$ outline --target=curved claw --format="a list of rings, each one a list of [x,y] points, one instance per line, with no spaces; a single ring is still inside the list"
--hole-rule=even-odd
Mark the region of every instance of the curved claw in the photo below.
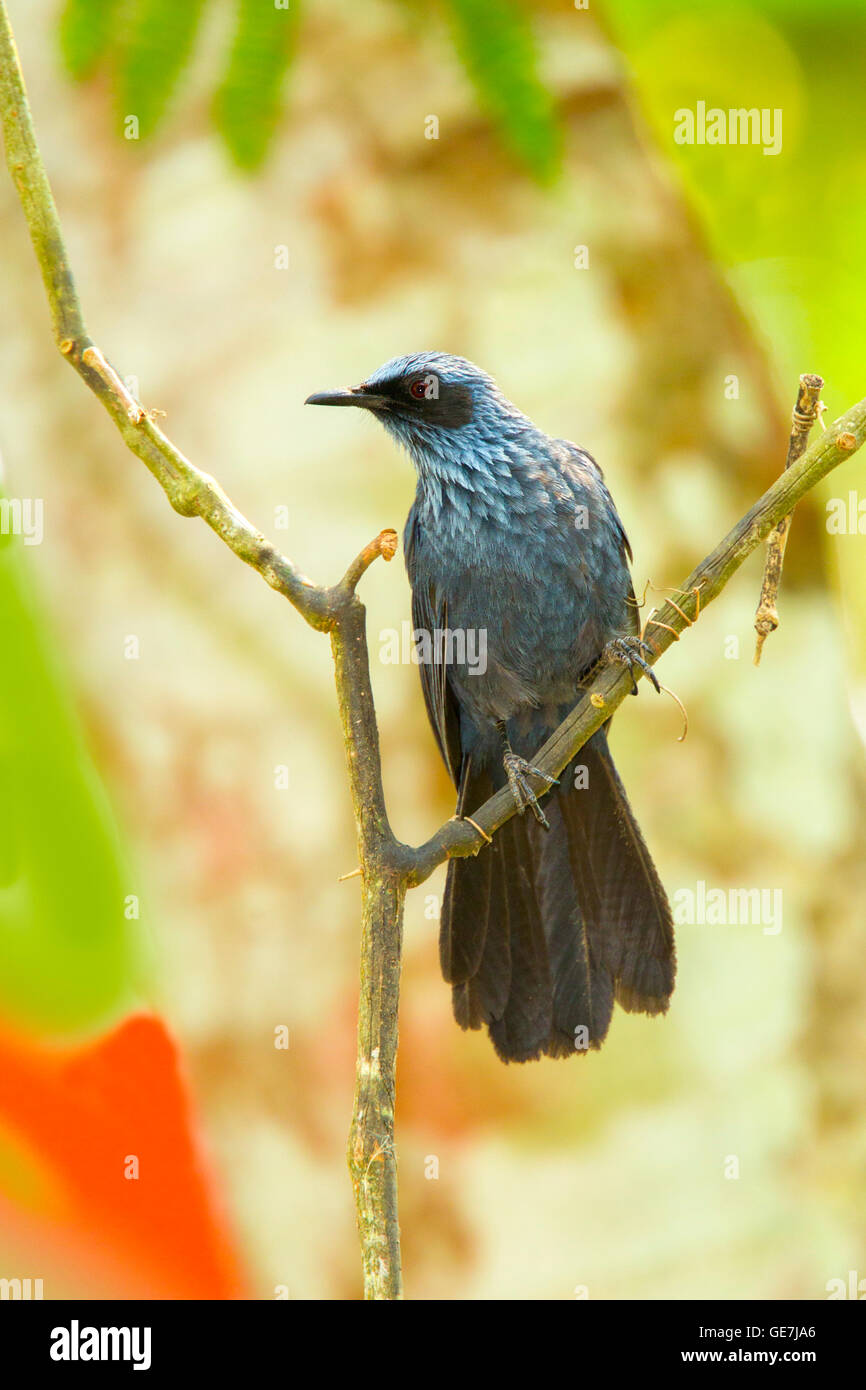
[[[661,693],[661,685],[653,669],[643,657],[644,652],[651,656],[656,654],[647,642],[637,636],[616,637],[607,643],[604,650],[608,660],[627,666],[633,681],[633,693],[637,694],[637,686],[634,677],[634,667],[638,667],[649,679],[657,693]]]
[[[551,828],[538,800],[527,779],[527,775],[534,775],[551,785],[558,785],[558,780],[531,764],[513,751],[509,751],[504,755],[503,764],[519,814],[524,814],[527,805],[531,808],[536,819],[546,830]]]

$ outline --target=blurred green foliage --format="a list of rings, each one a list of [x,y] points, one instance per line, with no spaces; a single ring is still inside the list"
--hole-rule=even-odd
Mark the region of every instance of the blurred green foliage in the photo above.
[[[94,1025],[132,1004],[139,970],[137,922],[125,920],[125,898],[134,891],[105,795],[84,744],[43,616],[32,598],[30,581],[19,540],[0,534],[0,622],[4,673],[0,688],[0,1016],[58,1034]]]
[[[688,0],[657,0],[651,7],[637,0],[612,0],[608,10],[617,40],[629,62],[644,110],[700,217],[712,251],[721,266],[732,271],[736,293],[771,334],[774,350],[789,384],[803,370],[819,370],[839,395],[839,409],[863,395],[861,348],[866,328],[866,275],[861,252],[866,233],[862,84],[854,78],[866,57],[866,11],[861,0],[827,0],[819,7],[802,0],[755,0],[749,5],[696,7]],[[703,100],[708,107],[781,110],[783,141],[779,155],[764,155],[761,148],[732,145],[678,145],[673,140],[674,112]],[[802,307],[797,324],[779,316],[793,302]],[[844,33],[849,62],[840,48],[839,33]]]
[[[510,216],[511,174],[476,140],[444,142],[420,172],[383,159],[358,172],[349,140],[333,227],[303,198],[296,217],[321,258],[385,268],[360,298],[338,297],[325,274],[297,277],[272,332],[273,278],[238,274],[263,228],[243,226],[200,141],[184,161],[154,150],[161,191],[180,213],[166,218],[162,200],[141,198],[112,276],[100,264],[117,213],[111,199],[93,198],[93,166],[114,171],[103,150],[84,150],[62,84],[42,80],[57,167],[70,166],[63,205],[97,235],[74,233],[89,313],[107,342],[141,353],[155,336],[149,389],[195,458],[218,454],[258,516],[296,498],[288,549],[320,574],[341,572],[345,554],[411,502],[411,474],[371,430],[348,462],[342,421],[329,436],[298,407],[287,448],[285,402],[344,375],[429,331],[487,365],[544,426],[592,445],[609,469],[623,513],[642,522],[638,573],[673,585],[757,488],[755,381],[718,284],[725,278],[749,312],[785,404],[803,368],[824,371],[831,414],[864,391],[857,349],[863,299],[857,240],[864,97],[857,70],[861,4],[783,0],[733,8],[675,0],[599,0],[580,16],[569,0],[542,0],[537,27],[579,94],[588,21],[614,21],[655,141],[623,102],[573,103],[562,198],[527,200]],[[812,582],[794,587],[807,517],[796,515],[783,594],[783,628],[758,673],[748,667],[760,558],[671,654],[671,682],[690,708],[686,745],[672,704],[642,700],[616,720],[617,756],[669,885],[783,885],[786,929],[777,937],[745,926],[683,928],[676,1005],[664,1022],[622,1016],[592,1067],[501,1068],[484,1037],[455,1028],[439,973],[428,886],[409,897],[399,1116],[406,1253],[415,1293],[430,1297],[571,1297],[577,1280],[599,1297],[823,1297],[826,1279],[855,1267],[862,1254],[863,1091],[861,750],[845,717],[845,672],[825,576],[862,564],[863,540],[844,536],[810,558]],[[0,696],[0,749],[20,725],[27,747],[4,767],[0,920],[0,990],[16,968],[30,1009],[112,1007],[132,978],[132,938],[123,939],[121,858],[77,730],[68,751],[63,681],[36,688],[57,641],[87,653],[87,688],[114,786],[131,788],[138,848],[159,912],[168,1015],[182,1036],[265,1297],[284,1278],[287,1248],[299,1296],[355,1296],[356,1263],[339,1159],[355,1030],[356,897],[334,878],[355,852],[334,725],[326,644],[298,623],[286,648],[283,615],[205,534],[198,552],[157,497],[151,522],[131,479],[117,479],[117,439],[47,404],[42,301],[7,344],[10,387],[3,420],[35,490],[43,470],[68,542],[39,552],[60,623],[28,644],[14,626],[37,606],[0,576],[0,629],[19,690]],[[452,809],[411,672],[373,669],[393,823],[417,840]],[[675,146],[673,113],[697,100],[784,107],[784,151]],[[383,127],[393,119],[393,94],[429,81],[431,7],[401,0],[420,52],[383,34],[371,105]],[[117,75],[115,4],[100,0],[67,9],[104,23],[78,40],[78,74]],[[123,610],[151,623],[153,659],[124,682],[110,640]],[[41,811],[48,868],[50,909],[28,915],[21,846]],[[365,581],[371,634],[409,611],[405,578],[394,567]],[[170,259],[177,333],[158,336],[166,305],[118,294]],[[304,800],[274,807],[269,770],[290,755]],[[33,275],[24,236],[9,237],[10,291]],[[322,151],[316,101],[308,131],[297,121],[299,167]],[[426,252],[410,282],[382,249],[407,244]],[[285,1016],[293,1028],[290,1065],[261,1040]],[[95,885],[93,917],[70,850],[75,829]],[[593,276],[571,269],[574,229],[593,246]],[[741,408],[720,400],[726,371],[742,371]],[[705,236],[682,235],[683,189]],[[21,48],[43,30],[22,3]],[[742,1154],[743,1181],[725,1181],[723,1159]],[[866,634],[866,582],[850,582],[845,600],[861,603]],[[428,1154],[442,1153],[443,1182],[425,1181]],[[742,660],[719,659],[729,633],[741,636]],[[682,445],[669,387],[694,431]],[[330,48],[352,63],[354,29]],[[237,349],[243,323],[255,334],[253,353]],[[199,405],[216,394],[231,407],[220,415]],[[208,236],[208,276],[196,272]],[[228,52],[228,27],[210,51]]]
[[[111,71],[118,125],[135,115],[141,140],[152,136],[164,121],[194,49],[206,8],[222,7],[225,0],[65,0],[60,26],[61,55],[67,71],[77,82],[91,79],[103,65]],[[443,0],[443,11],[455,48],[482,106],[506,146],[537,180],[548,183],[559,169],[560,134],[552,99],[539,75],[534,35],[526,7],[517,0]],[[236,166],[255,172],[265,161],[282,112],[284,86],[294,54],[301,7],[299,0],[234,0],[234,27],[222,75],[217,86],[213,107],[213,121]]]
[[[446,0],[456,50],[475,88],[481,105],[499,130],[504,142],[541,182],[548,182],[558,172],[560,160],[560,133],[551,96],[539,77],[533,33],[525,10],[508,0]]]
[[[60,24],[60,42],[62,55],[67,69],[76,80],[84,80],[91,77],[108,50],[120,0],[69,0],[62,13]]]
[[[239,168],[254,170],[262,164],[278,124],[281,111],[281,96],[285,75],[293,54],[299,9],[297,3],[287,12],[262,5],[259,0],[240,0],[236,28],[225,75],[216,95],[214,114],[215,123]]]
[[[862,344],[866,339],[866,146],[863,138],[866,116],[862,75],[866,61],[866,9],[860,0],[825,0],[819,7],[806,0],[754,0],[750,5],[696,6],[688,0],[611,0],[607,10],[616,40],[626,57],[647,119],[701,223],[707,245],[768,351],[781,390],[791,399],[800,371],[816,371],[824,376],[829,420],[866,394]],[[743,107],[781,111],[783,139],[779,155],[765,155],[759,146],[675,144],[673,134],[676,110],[695,107],[698,101],[726,110]],[[866,548],[852,535],[832,544],[836,571],[848,612],[849,659],[859,674],[866,674]],[[844,497],[863,477],[857,460],[837,471],[819,490],[821,498]]]
[[[191,56],[205,0],[185,0],[181,5],[175,0],[136,0],[135,6],[119,11],[120,19],[116,93],[120,122],[132,113],[138,118],[140,138],[146,139],[155,132],[167,111],[179,80]]]

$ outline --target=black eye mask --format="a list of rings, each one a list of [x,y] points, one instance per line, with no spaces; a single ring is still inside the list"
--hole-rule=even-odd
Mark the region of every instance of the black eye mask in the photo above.
[[[474,407],[473,393],[469,386],[441,381],[432,374],[428,377],[399,378],[390,382],[378,384],[370,389],[386,401],[386,408],[408,419],[449,429],[458,428],[470,422],[473,417]],[[427,383],[429,393],[419,398],[413,394],[412,388],[419,380]]]

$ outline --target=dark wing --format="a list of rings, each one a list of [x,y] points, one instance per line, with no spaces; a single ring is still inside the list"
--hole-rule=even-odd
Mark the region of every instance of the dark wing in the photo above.
[[[447,678],[447,666],[443,661],[420,662],[419,668],[426,708],[442,757],[456,786],[460,784],[462,757],[459,722],[459,706]],[[430,648],[435,655],[437,649],[434,634],[447,628],[447,603],[424,576],[423,556],[419,556],[420,528],[414,504],[408,518],[404,536],[405,562],[412,590],[412,612],[413,626],[430,634]]]
[[[603,491],[608,504],[610,517],[624,556],[631,562],[633,558],[631,546],[629,540],[605,482],[603,471],[595,459],[587,450],[580,448],[569,441],[559,441],[568,457],[580,467],[589,465],[596,474],[603,486]]]

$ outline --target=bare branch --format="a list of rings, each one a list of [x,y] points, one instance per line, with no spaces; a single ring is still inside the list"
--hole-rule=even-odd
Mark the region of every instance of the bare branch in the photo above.
[[[384,531],[364,548],[339,583],[327,589],[313,584],[245,519],[212,477],[195,467],[154,424],[86,331],[54,202],[38,149],[5,1],[0,0],[0,103],[7,162],[18,191],[44,281],[57,345],[112,417],[127,447],[147,465],[179,515],[201,517],[232,551],[289,600],[311,626],[330,633],[337,692],[358,841],[362,898],[361,984],[355,1095],[348,1155],[362,1249],[366,1298],[394,1299],[402,1296],[394,1135],[394,1110],[402,920],[406,889],[424,881],[447,857],[476,854],[517,810],[508,788],[497,793],[467,819],[447,821],[424,845],[414,849],[397,841],[390,828],[384,796],[378,734],[371,684],[364,609],[354,590],[368,568],[381,555],[388,561],[396,551],[396,532]],[[669,600],[647,621],[646,636],[658,657],[693,624],[743,562],[809,489],[863,444],[866,437],[866,399],[837,421],[825,436],[790,464],[786,471],[683,583],[680,604]],[[575,708],[531,761],[556,776],[632,689],[632,677],[619,667],[603,666],[593,676]]]
[[[778,628],[779,620],[776,603],[783,565],[788,533],[792,518],[789,514],[779,522],[769,535],[762,588],[755,618],[755,628],[757,635],[754,664],[759,664],[766,635]],[[792,423],[785,467],[789,468],[802,454],[805,449],[809,433],[822,408],[820,394],[824,384],[823,378],[815,374],[801,374],[797,399],[792,414]]]
[[[362,551],[351,564],[339,585],[333,591],[336,596],[345,598],[353,594],[360,580],[374,561],[380,556],[387,561],[391,560],[396,553],[398,542],[397,532],[388,527],[379,533]]]
[[[198,469],[167,439],[129,393],[120,376],[87,332],[49,182],[40,156],[16,48],[4,2],[0,3],[0,104],[7,164],[18,192],[44,282],[58,348],[111,415],[129,449],[143,461],[165,491],[174,509],[183,516],[200,516],[238,557],[258,571],[270,586],[287,598],[313,627],[326,631],[331,625],[328,591],[313,584],[236,509],[212,477]]]
[[[830,426],[827,432],[792,464],[681,585],[679,604],[668,601],[647,621],[645,639],[655,648],[653,663],[700,616],[750,554],[814,485],[866,442],[866,398]],[[557,776],[592,734],[605,722],[632,689],[632,676],[618,667],[606,667],[595,676],[578,705],[530,760],[544,772]],[[479,853],[485,837],[466,821],[453,820],[446,823],[419,849],[400,848],[410,885],[421,883],[446,858]],[[491,835],[515,813],[513,798],[506,786],[471,814],[473,820],[486,835]],[[549,788],[534,779],[536,794],[542,796]]]
[[[356,1094],[349,1153],[363,1255],[366,1298],[400,1298],[401,1280],[393,1117],[402,914],[406,886],[389,865],[394,841],[385,812],[377,729],[370,681],[363,607],[353,590],[378,555],[390,560],[396,551],[397,533],[384,530],[353,562],[341,582],[329,589],[314,585],[241,514],[212,477],[195,467],[162,433],[128,391],[120,375],[88,335],[71,272],[55,204],[39,152],[5,0],[0,0],[0,106],[7,162],[17,188],[42,273],[58,347],[110,414],[126,444],[150,469],[179,515],[201,517],[232,551],[289,600],[313,627],[331,633],[337,690],[362,867],[363,924]]]

